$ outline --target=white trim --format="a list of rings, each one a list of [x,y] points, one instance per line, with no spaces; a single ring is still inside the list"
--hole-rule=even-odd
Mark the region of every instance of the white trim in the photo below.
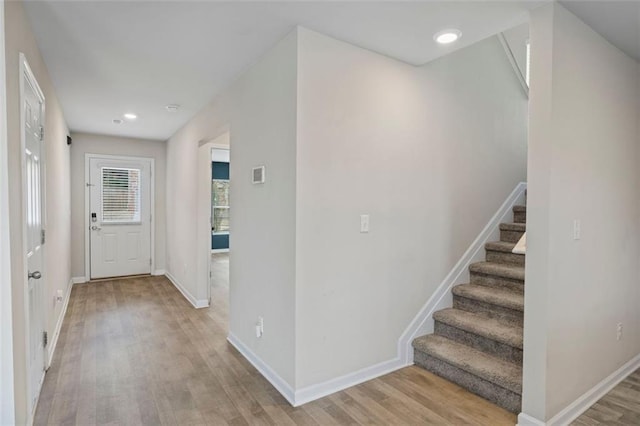
[[[409,365],[397,356],[396,358],[373,365],[354,372],[313,385],[308,386],[295,391],[295,400],[293,406],[299,406],[345,389],[390,373],[404,367]]]
[[[85,177],[84,175],[85,186],[84,201],[85,206],[84,210],[85,222],[84,230],[85,242],[85,277],[91,277],[90,256],[90,234],[89,229],[91,224],[89,219],[91,207],[90,204],[90,188],[86,185],[89,181],[90,177],[90,159],[101,159],[121,161],[149,161],[150,165],[150,218],[150,255],[151,259],[150,274],[155,270],[155,221],[153,220],[156,216],[155,207],[155,159],[151,157],[129,156],[124,156],[101,154],[85,153]]]
[[[31,86],[42,103],[41,108],[41,126],[46,129],[46,99],[28,63],[26,56],[20,51],[19,56],[19,72],[20,144],[21,184],[21,204],[23,213],[27,211],[27,184],[25,154],[26,146],[24,101],[25,97],[25,81]],[[27,331],[24,342],[25,346],[26,375],[27,381],[26,385],[27,411],[31,423],[32,423],[43,382],[44,372],[43,368],[42,377],[39,382],[37,391],[33,393],[30,363],[31,356],[30,333],[30,316],[28,288],[28,260],[27,255],[24,250],[21,254],[23,263],[22,282],[24,297],[24,326]],[[44,141],[41,145],[41,168],[40,172],[41,180],[41,203],[44,207],[46,189],[45,180],[46,154]],[[41,287],[46,288],[46,245],[42,243],[41,252],[42,259],[41,272],[43,277]],[[20,219],[22,228],[22,242],[25,247],[28,240],[27,235],[27,221],[23,214]],[[44,297],[44,290],[42,296],[42,305],[39,310],[43,315],[41,326],[44,332],[46,328],[44,316]],[[41,225],[44,230],[46,214],[43,208],[41,214]],[[43,348],[43,367],[46,367],[46,349]],[[32,401],[32,395],[35,395],[35,401]]]
[[[211,254],[222,253],[227,253],[229,252],[229,248],[225,248],[223,249],[211,249]]]
[[[51,365],[61,329],[67,310],[71,292],[74,282],[71,278],[65,291],[65,295],[62,308],[55,328],[54,333],[50,342],[48,350],[48,355],[46,365],[47,370]]]
[[[184,287],[173,275],[166,271],[165,275],[172,283],[182,294],[196,309],[205,308],[209,306],[209,301],[206,299],[202,299],[198,300],[187,291]]]
[[[520,413],[517,418],[517,425],[515,426],[545,426],[545,423],[541,421],[536,418],[531,416],[524,413]]]
[[[71,280],[74,285],[77,284],[82,284],[87,282],[88,280],[87,281],[86,277],[72,277],[72,279]]]
[[[512,208],[517,204],[524,204],[526,183],[521,182],[516,187],[489,222],[459,260],[411,322],[401,336],[398,342],[398,356],[406,366],[413,363],[413,352],[411,344],[415,338],[433,332],[433,321],[432,316],[435,311],[452,306],[452,299],[451,290],[453,286],[468,281],[469,277],[468,269],[470,264],[484,259],[484,246],[487,242],[499,239],[499,223],[511,221]]]
[[[13,343],[11,263],[9,229],[9,198],[8,175],[8,155],[6,117],[6,95],[4,25],[4,0],[0,0],[0,324],[3,324],[0,328],[0,424],[15,424]]]
[[[153,271],[152,275],[155,276],[161,276],[166,275],[166,270],[162,269],[158,269],[158,270]]]
[[[293,388],[268,365],[249,348],[236,337],[233,333],[229,332],[227,339],[229,343],[235,347],[262,375],[265,378],[274,386],[291,405],[296,406],[295,401],[295,394]]]
[[[496,34],[513,69],[516,76],[527,98],[529,97],[529,87],[526,81],[526,77],[522,73],[518,65],[514,55],[503,32]]]

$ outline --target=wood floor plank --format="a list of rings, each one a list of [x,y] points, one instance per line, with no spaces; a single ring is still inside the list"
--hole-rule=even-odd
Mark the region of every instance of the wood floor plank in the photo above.
[[[165,277],[145,277],[80,284],[73,287],[52,365],[46,375],[34,423],[38,425],[244,425],[366,425],[471,424],[514,425],[515,416],[418,367],[409,367],[298,407],[292,407],[276,389],[226,340],[228,327],[228,256],[216,255],[213,265],[212,307],[195,310]],[[626,396],[622,395],[613,404],[634,405]],[[634,419],[628,414],[622,414],[617,420]],[[600,417],[611,407],[599,408]],[[640,387],[637,379],[630,386]]]

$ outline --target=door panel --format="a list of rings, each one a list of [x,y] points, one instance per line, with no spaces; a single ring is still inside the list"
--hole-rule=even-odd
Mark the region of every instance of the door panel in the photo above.
[[[22,112],[24,139],[25,143],[23,155],[24,197],[24,209],[26,229],[24,246],[27,262],[27,296],[28,316],[27,320],[29,337],[28,352],[28,362],[30,410],[34,408],[44,376],[45,363],[43,334],[44,330],[44,281],[42,277],[43,265],[43,211],[42,207],[43,195],[43,148],[42,133],[44,105],[44,99],[31,76],[25,70],[23,74]]]
[[[151,251],[150,182],[151,161],[144,159],[119,160],[106,158],[91,158],[89,162],[90,180],[89,184],[90,192],[90,275],[92,279],[144,274],[151,274]]]

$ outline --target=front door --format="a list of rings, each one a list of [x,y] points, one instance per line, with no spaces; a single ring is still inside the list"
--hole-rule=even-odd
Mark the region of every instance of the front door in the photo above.
[[[151,159],[119,159],[105,158],[89,158],[89,189],[90,197],[89,225],[90,241],[90,279],[146,274],[151,274],[151,199],[150,195],[151,169]]]
[[[43,127],[44,97],[38,86],[25,61],[23,59],[22,76],[22,114],[24,145],[23,173],[25,185],[24,190],[24,205],[26,232],[24,241],[27,263],[27,291],[29,346],[28,351],[28,361],[30,410],[34,409],[44,375],[45,366],[44,347],[44,297],[42,271],[44,252],[43,209],[44,196],[43,191],[43,173],[44,169],[43,154]]]

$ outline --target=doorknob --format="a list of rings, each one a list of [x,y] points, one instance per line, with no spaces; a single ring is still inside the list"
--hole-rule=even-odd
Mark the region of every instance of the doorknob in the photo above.
[[[92,227],[91,225],[91,230],[96,231],[102,230],[100,229],[102,228],[95,225],[93,225]]]
[[[32,272],[28,272],[28,278],[31,279],[40,279],[41,277],[42,276],[40,271],[36,271]]]

